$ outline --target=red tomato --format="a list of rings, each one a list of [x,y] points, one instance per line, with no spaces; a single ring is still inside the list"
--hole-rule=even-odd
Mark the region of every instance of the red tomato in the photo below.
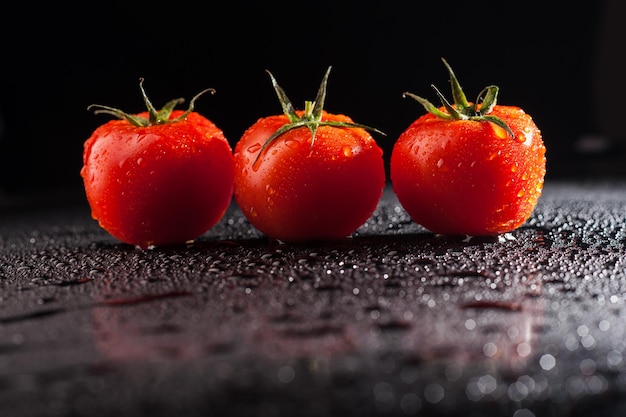
[[[235,200],[251,224],[269,237],[286,242],[337,239],[350,235],[366,222],[376,209],[385,185],[385,174],[382,150],[368,132],[368,127],[353,122],[348,116],[328,113],[322,109],[330,67],[322,82],[315,102],[305,102],[305,110],[296,111],[271,74],[272,82],[283,107],[284,114],[261,118],[246,130],[235,147]]]
[[[405,93],[420,102],[429,112],[415,120],[399,137],[393,148],[390,163],[390,175],[393,189],[400,203],[414,221],[437,234],[481,236],[506,233],[520,227],[531,215],[542,192],[546,169],[545,148],[540,131],[531,118],[520,107],[496,105],[498,89],[495,85],[485,88],[476,101],[477,105],[468,102],[452,70],[444,59],[450,75],[455,103],[451,106],[437,90],[444,105],[437,108],[421,97]]]
[[[108,113],[120,118],[106,123],[96,129],[85,143],[81,173],[93,218],[97,220],[102,228],[121,241],[144,248],[157,245],[176,244],[193,240],[211,228],[222,218],[232,199],[233,189],[234,164],[231,148],[220,129],[208,119],[193,111],[194,100],[203,92],[194,97],[187,111],[172,110],[183,99],[173,100],[157,113],[140,87],[149,111],[132,116],[110,107],[95,105],[97,113]]]

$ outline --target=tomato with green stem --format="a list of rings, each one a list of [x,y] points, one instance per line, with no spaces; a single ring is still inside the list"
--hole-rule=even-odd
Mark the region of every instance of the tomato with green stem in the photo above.
[[[546,149],[539,129],[531,117],[518,106],[497,105],[498,87],[491,85],[482,90],[474,104],[468,101],[452,69],[444,59],[450,78],[454,103],[450,104],[434,85],[433,87],[442,104],[439,108],[422,97],[407,92],[403,95],[417,100],[428,112],[416,119],[398,138],[393,148],[390,163],[390,177],[393,189],[401,205],[413,220],[436,234],[481,236],[502,234],[517,229],[529,219],[542,192],[546,170]]]
[[[245,131],[235,147],[235,200],[251,224],[268,237],[286,242],[339,239],[351,235],[370,218],[377,207],[386,182],[382,150],[368,131],[383,133],[378,130],[355,122],[347,115],[330,113],[323,109],[330,66],[322,79],[315,101],[306,101],[303,110],[296,110],[272,74],[267,71],[284,113],[260,118]]]
[[[201,94],[215,91],[210,88],[193,97],[186,111],[175,110],[176,105],[183,102],[182,98],[169,101],[161,110],[156,110],[145,93],[142,79],[139,83],[147,111],[136,114],[129,114],[115,108],[101,105],[90,105],[89,109],[96,108],[95,112],[112,115],[117,118],[98,127],[85,142],[81,175],[93,218],[97,220],[100,226],[120,241],[143,248],[161,245],[179,244],[194,240],[219,222],[232,201],[234,169],[232,150],[222,131],[211,121],[194,110],[194,103]]]

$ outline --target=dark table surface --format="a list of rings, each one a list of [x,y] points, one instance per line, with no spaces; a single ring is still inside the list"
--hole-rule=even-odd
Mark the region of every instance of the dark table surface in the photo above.
[[[431,416],[626,416],[626,183],[611,181],[549,181],[532,217],[522,228],[501,237],[473,239],[436,237],[411,221],[388,189],[375,215],[353,236],[340,241],[292,245],[271,242],[250,227],[234,204],[219,225],[190,245],[142,251],[114,240],[91,219],[86,203],[0,211],[0,416]]]

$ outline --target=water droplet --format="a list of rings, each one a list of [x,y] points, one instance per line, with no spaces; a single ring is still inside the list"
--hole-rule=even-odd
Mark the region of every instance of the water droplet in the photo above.
[[[352,148],[349,146],[347,145],[343,147],[343,155],[346,157],[351,157],[353,152],[352,153]]]
[[[294,369],[290,366],[285,365],[287,366],[283,366],[278,370],[277,375],[279,380],[283,383],[289,383],[293,381],[295,377],[295,373]]]
[[[530,344],[523,342],[524,343],[520,343],[517,347],[516,350],[519,356],[524,357],[528,357],[532,351]]]
[[[550,354],[545,354],[543,355],[542,355],[539,362],[542,369],[546,370],[547,371],[553,369],[556,364],[556,360],[554,356]]]
[[[609,321],[607,320],[601,320],[598,324],[598,328],[602,331],[608,331],[610,327],[611,326]]]
[[[523,134],[521,134],[517,135],[516,140],[526,145],[526,146],[530,146],[532,144],[533,140],[533,134],[532,129],[527,126],[523,130]]]
[[[438,403],[444,398],[445,392],[442,386],[436,383],[432,383],[427,385],[424,392],[424,397],[429,403],[436,404]]]
[[[480,376],[477,380],[477,387],[482,395],[487,395],[493,393],[497,389],[498,385],[498,381],[491,375],[488,374]]]
[[[446,366],[445,370],[445,374],[448,380],[452,382],[458,381],[461,377],[463,372],[463,368],[459,365],[455,363],[453,363]]]
[[[284,142],[286,146],[292,149],[295,149],[299,147],[300,146],[300,142],[298,140],[291,138],[287,139]]]
[[[247,151],[250,153],[256,153],[261,150],[262,145],[259,143],[255,143],[247,148]]]
[[[484,355],[488,357],[492,357],[496,355],[498,350],[498,347],[493,343],[491,342],[487,342],[483,347],[483,351]]]
[[[439,159],[437,163],[437,167],[440,168],[443,166],[444,162],[445,161],[441,158],[442,159]]]
[[[275,193],[275,189],[268,184],[267,184],[265,188],[266,189],[267,197],[266,199],[268,207],[270,207],[274,205],[274,201],[273,201],[272,197]]]
[[[518,402],[524,400],[529,394],[529,388],[521,381],[517,381],[509,386],[508,391],[508,395],[511,400]]]
[[[614,369],[619,367],[622,365],[623,361],[622,353],[620,351],[616,350],[611,350],[607,355],[607,362],[610,367]]]
[[[592,359],[586,358],[588,359],[583,359],[579,365],[581,371],[583,375],[589,376],[595,373],[597,368],[596,362]]]

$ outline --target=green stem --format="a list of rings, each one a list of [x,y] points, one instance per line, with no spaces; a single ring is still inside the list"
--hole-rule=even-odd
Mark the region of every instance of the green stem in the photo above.
[[[176,105],[184,103],[184,98],[179,98],[168,101],[161,110],[157,110],[150,101],[143,87],[144,78],[140,78],[140,88],[143,99],[148,112],[148,117],[142,117],[125,112],[119,109],[103,105],[95,104],[88,106],[87,110],[95,109],[94,114],[108,114],[127,121],[131,124],[137,127],[145,127],[160,124],[176,123],[185,119],[194,109],[196,100],[202,95],[208,92],[214,94],[216,90],[209,88],[204,90],[197,94],[192,98],[186,111],[174,119],[169,119]]]
[[[313,147],[317,130],[321,126],[330,126],[340,128],[361,128],[384,135],[386,134],[381,131],[372,127],[357,123],[340,122],[332,121],[322,121],[323,108],[326,96],[328,78],[330,73],[331,67],[329,66],[323,78],[314,101],[305,101],[303,114],[299,116],[284,90],[280,87],[275,78],[269,70],[268,73],[284,113],[289,120],[289,123],[282,126],[278,129],[265,141],[255,159],[254,164],[256,164],[260,157],[275,140],[287,132],[298,128],[305,127],[309,129],[311,133],[311,148]]]
[[[496,85],[491,85],[484,88],[479,94],[475,103],[469,103],[457,78],[452,69],[445,59],[441,58],[448,71],[450,79],[454,105],[450,104],[436,86],[432,86],[446,111],[445,112],[424,98],[408,92],[403,93],[403,97],[410,97],[422,104],[426,111],[444,120],[468,120],[488,122],[494,123],[504,129],[511,137],[515,137],[514,133],[505,121],[498,117],[490,114],[496,105],[499,89]]]

